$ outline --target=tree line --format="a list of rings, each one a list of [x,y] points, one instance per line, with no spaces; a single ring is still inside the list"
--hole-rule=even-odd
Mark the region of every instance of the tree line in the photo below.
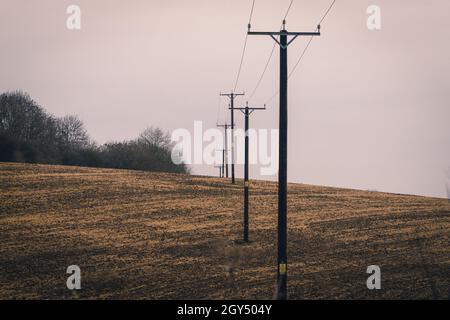
[[[101,145],[96,144],[90,137],[83,123],[77,116],[69,115],[59,118],[54,116],[47,112],[26,93],[19,91],[0,93],[0,162],[17,162],[82,166],[153,171],[183,173],[189,173],[188,167],[184,164],[177,165],[172,162],[171,155],[172,145],[169,134],[158,128],[151,127],[146,129],[134,140],[118,142],[112,142]]]

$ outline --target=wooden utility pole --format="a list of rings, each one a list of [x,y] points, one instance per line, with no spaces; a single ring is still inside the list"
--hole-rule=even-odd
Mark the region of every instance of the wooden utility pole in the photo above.
[[[318,32],[288,32],[285,26],[287,21],[283,21],[282,31],[276,32],[251,32],[249,27],[248,35],[260,35],[269,36],[280,45],[280,66],[279,115],[279,149],[278,206],[278,252],[277,283],[278,287],[277,294],[277,299],[283,300],[287,299],[287,138],[288,116],[287,100],[288,94],[288,79],[287,50],[289,45],[299,36],[320,36],[320,24],[318,27]],[[293,36],[289,41],[288,36]],[[279,40],[275,36],[279,36]]]
[[[226,123],[224,124],[218,124],[215,126],[224,128],[224,149],[222,150],[223,154],[223,164],[225,171],[225,175],[223,176],[227,178],[229,177],[228,162],[228,138],[227,133],[228,135],[228,130],[230,127],[231,126]]]
[[[222,162],[220,166],[220,169],[221,173],[220,171],[221,175],[220,173],[221,178],[224,178],[225,176],[225,153],[226,149],[224,148],[220,149],[216,149],[216,152],[220,152],[222,155]]]
[[[235,184],[235,166],[234,161],[235,157],[234,142],[234,125],[235,127],[234,118],[234,101],[237,96],[242,96],[246,94],[242,93],[238,93],[230,92],[232,93],[228,93],[224,94],[220,93],[220,96],[226,96],[230,98],[231,121],[231,169],[232,183]]]
[[[215,165],[214,167],[217,169],[219,169],[219,177],[222,178],[222,165]]]
[[[244,113],[245,117],[245,155],[244,178],[244,213],[243,242],[249,242],[249,118],[250,114],[257,110],[264,110],[267,108],[262,108],[248,107],[248,101],[245,108],[235,108],[235,110],[239,110]]]

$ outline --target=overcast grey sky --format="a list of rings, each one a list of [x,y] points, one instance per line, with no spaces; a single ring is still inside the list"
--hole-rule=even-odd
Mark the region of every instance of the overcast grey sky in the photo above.
[[[85,0],[81,1],[41,0],[2,0],[0,10],[0,91],[20,89],[30,93],[35,100],[55,115],[76,114],[84,121],[91,136],[98,142],[135,138],[146,126],[158,126],[169,131],[179,128],[192,129],[194,120],[203,120],[206,127],[215,127],[218,115],[219,92],[232,89],[237,71],[252,0],[128,0]],[[449,20],[450,2],[446,0],[413,1],[409,0],[338,0],[322,26],[322,36],[315,39],[289,83],[289,181],[314,184],[446,197],[447,171],[450,166],[450,65]],[[250,36],[238,90],[250,93],[254,88],[274,43],[270,38]],[[287,28],[293,31],[313,31],[331,0],[295,0],[288,17]],[[254,30],[276,30],[291,0],[256,0],[252,25]],[[259,105],[268,100],[278,88],[278,49],[262,82],[251,103]],[[251,126],[257,128],[278,128],[278,102],[275,98],[268,106],[270,110],[252,115]],[[82,28],[78,32],[66,29],[66,7],[71,4],[80,5],[82,12]],[[370,4],[380,5],[382,12],[382,30],[368,31],[366,9]],[[293,66],[308,40],[303,38],[295,41],[289,49],[289,66]],[[216,174],[216,169],[206,166],[196,166],[193,173]],[[228,113],[224,99],[219,116],[221,122],[225,120]],[[255,166],[250,173],[255,178],[260,178]],[[242,116],[238,115],[237,125],[242,126]]]

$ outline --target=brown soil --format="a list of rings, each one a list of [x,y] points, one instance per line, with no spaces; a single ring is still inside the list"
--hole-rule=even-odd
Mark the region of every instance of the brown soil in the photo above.
[[[234,185],[222,179],[193,176],[133,171],[0,163],[0,299],[272,299],[275,289],[277,237],[277,184],[272,182],[252,182],[250,210],[250,245],[234,243],[241,238],[243,202],[242,181]],[[288,218],[289,298],[295,299],[450,299],[450,205],[449,200],[295,184],[290,184],[288,199]],[[66,286],[68,265],[79,265],[82,273],[82,291],[69,291]],[[382,290],[368,290],[366,285],[368,265],[380,265],[382,274]]]

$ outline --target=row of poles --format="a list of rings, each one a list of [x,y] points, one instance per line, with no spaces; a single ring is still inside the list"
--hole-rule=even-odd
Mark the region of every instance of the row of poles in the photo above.
[[[287,145],[288,113],[288,47],[298,36],[320,36],[320,24],[315,32],[288,32],[286,29],[286,21],[284,20],[282,26],[282,30],[274,32],[252,32],[249,23],[247,35],[256,36],[269,36],[280,46],[279,111],[279,159],[278,182],[278,246],[277,269],[277,299],[283,300],[287,299]],[[235,98],[245,94],[231,92],[219,95],[229,97],[230,101],[229,108],[232,122],[223,124],[216,125],[225,129],[225,146],[223,150],[223,160],[221,172],[222,177],[228,177],[228,147],[227,138],[228,130],[231,130],[231,179],[233,184],[235,184],[234,147],[234,130],[235,126],[234,117],[234,111],[239,110],[243,112],[245,116],[245,154],[244,177],[244,208],[243,231],[243,242],[249,242],[249,134],[249,115],[256,110],[265,110],[266,107],[261,108],[249,107],[248,101],[246,107],[238,108],[234,107]]]

